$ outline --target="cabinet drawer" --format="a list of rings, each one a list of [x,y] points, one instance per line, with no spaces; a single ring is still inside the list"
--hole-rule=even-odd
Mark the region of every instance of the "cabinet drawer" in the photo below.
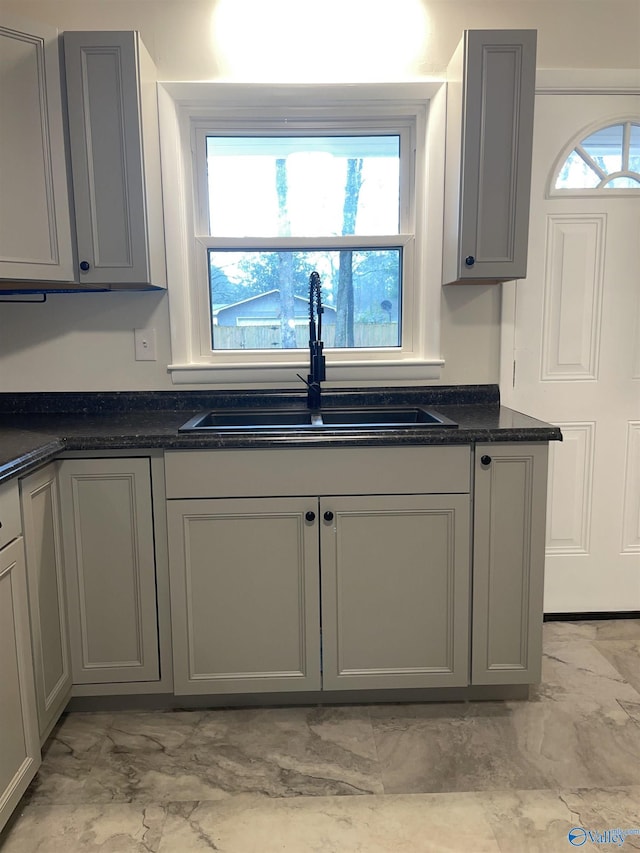
[[[167,498],[277,496],[295,495],[467,493],[470,486],[470,448],[466,446],[446,446],[442,447],[376,447],[201,450],[168,451],[165,456]]]
[[[18,480],[13,480],[0,485],[0,549],[21,534],[21,523],[18,484]]]

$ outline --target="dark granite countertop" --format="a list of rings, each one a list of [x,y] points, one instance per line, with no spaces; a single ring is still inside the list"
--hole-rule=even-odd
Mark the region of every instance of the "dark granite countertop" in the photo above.
[[[178,433],[179,427],[195,414],[215,408],[243,407],[272,408],[305,408],[305,393],[287,392],[137,392],[0,394],[0,481],[25,473],[67,451],[131,450],[136,449],[252,448],[282,446],[424,445],[508,441],[539,441],[562,440],[560,430],[556,427],[500,405],[497,385],[354,390],[324,393],[323,404],[329,406],[358,406],[420,405],[435,410],[458,424],[458,429],[431,427],[313,429],[309,428],[234,432]]]

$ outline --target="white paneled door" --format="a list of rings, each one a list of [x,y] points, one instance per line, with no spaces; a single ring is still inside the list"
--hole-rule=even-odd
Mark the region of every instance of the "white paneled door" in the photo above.
[[[565,440],[550,447],[545,594],[545,613],[640,610],[640,187],[633,193],[621,194],[606,190],[581,194],[548,195],[554,165],[570,143],[588,135],[590,130],[624,119],[640,120],[639,95],[538,94],[535,121],[528,279],[504,286],[501,393],[504,404],[560,426]]]

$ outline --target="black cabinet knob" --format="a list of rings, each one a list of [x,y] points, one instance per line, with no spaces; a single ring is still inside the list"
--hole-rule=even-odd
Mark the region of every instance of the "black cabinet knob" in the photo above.
[[[79,265],[80,269],[84,272],[88,271],[90,268],[90,263],[87,261],[81,261]]]
[[[334,518],[334,514],[333,512],[328,510],[329,511],[325,511],[324,516],[325,521],[329,522],[333,520]]]
[[[488,455],[483,455],[480,460],[482,464],[483,465],[487,466],[491,464],[492,460],[492,458]]]
[[[467,267],[472,267],[475,263],[475,257],[471,255],[470,255],[465,258],[465,263]]]
[[[305,515],[305,519],[309,522],[313,522],[315,519],[315,513],[312,511],[307,511]]]

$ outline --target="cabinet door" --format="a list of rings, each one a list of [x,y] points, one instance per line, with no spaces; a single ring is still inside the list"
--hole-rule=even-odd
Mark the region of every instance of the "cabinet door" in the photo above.
[[[0,117],[0,241],[0,278],[10,280],[0,283],[0,290],[11,289],[31,280],[54,282],[73,282],[74,275],[69,205],[69,195],[63,133],[57,30],[43,25],[17,21],[4,14],[0,23]]]
[[[166,286],[163,234],[155,70],[137,32],[73,32],[64,35],[69,127],[80,281],[88,284],[115,287]]]
[[[62,554],[60,510],[57,488],[57,465],[55,463],[21,480],[20,486],[31,623],[31,635],[40,737],[43,742],[64,709],[69,696],[72,682],[65,602]]]
[[[23,541],[20,537],[0,551],[0,710],[1,714],[0,733],[0,830],[4,826],[40,765],[40,755],[29,631],[29,620],[23,546]]]
[[[540,681],[543,607],[543,589],[547,468],[547,445],[507,444],[476,445],[475,472],[472,666],[472,684],[509,684],[534,683]]]
[[[317,499],[304,498],[179,500],[168,501],[168,516],[175,692],[181,694],[317,690],[320,684],[318,540]]]
[[[329,497],[321,499],[321,543],[323,647],[323,688],[329,690],[359,688],[416,688],[468,685],[469,556],[469,495],[430,495],[426,496]]]
[[[66,459],[60,463],[59,478],[63,525],[63,537],[73,678],[74,684],[154,681],[159,678],[159,663],[152,508],[149,460],[145,458]]]
[[[536,31],[481,31],[465,31],[464,38],[448,69],[447,140],[447,173],[446,177],[444,282],[506,280],[526,277],[535,77]]]

